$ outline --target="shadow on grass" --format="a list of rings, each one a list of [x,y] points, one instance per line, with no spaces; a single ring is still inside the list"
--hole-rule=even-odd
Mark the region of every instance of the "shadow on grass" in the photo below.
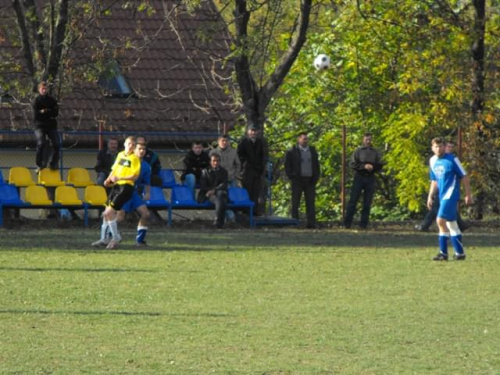
[[[223,318],[230,317],[230,314],[222,313],[198,313],[194,314],[184,313],[172,313],[150,312],[117,311],[82,311],[60,310],[27,309],[6,309],[0,310],[0,314],[14,314],[25,315],[30,314],[53,315],[75,315],[92,316],[90,315],[104,316],[109,315],[114,316],[133,316],[156,317],[160,317],[164,316],[171,317],[216,318]]]
[[[146,252],[151,251],[188,251],[199,252],[212,251],[279,250],[301,250],[306,247],[310,251],[328,251],[328,248],[391,248],[396,249],[437,247],[437,233],[419,233],[408,229],[397,227],[363,231],[332,229],[312,231],[288,228],[284,229],[226,230],[178,230],[174,229],[160,230],[150,230],[148,234],[148,247],[138,248],[132,245],[135,234],[134,230],[127,229],[122,232],[124,241],[117,250],[97,250],[90,247],[90,243],[95,240],[96,232],[92,230],[73,229],[31,230],[5,235],[0,243],[0,251],[75,251],[81,253],[118,254],[122,251]],[[467,232],[464,236],[463,240],[466,247],[500,247],[500,237],[493,231],[483,232]],[[111,269],[103,272],[123,272]]]
[[[0,267],[0,271],[12,271],[35,272],[74,272],[113,273],[123,273],[127,272],[140,273],[153,273],[158,271],[153,270],[143,269],[129,269],[125,268],[121,269],[117,268],[64,268],[44,268],[38,267],[34,268],[16,267]]]

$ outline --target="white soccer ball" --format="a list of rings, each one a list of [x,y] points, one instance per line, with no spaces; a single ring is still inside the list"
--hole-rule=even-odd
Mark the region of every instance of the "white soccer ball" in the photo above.
[[[314,60],[314,67],[318,70],[324,70],[329,68],[331,63],[330,57],[328,55],[324,54],[319,54]]]

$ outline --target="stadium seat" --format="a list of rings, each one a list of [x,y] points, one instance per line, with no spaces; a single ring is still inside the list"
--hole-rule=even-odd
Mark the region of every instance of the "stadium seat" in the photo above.
[[[241,187],[229,187],[228,190],[228,195],[229,203],[231,203],[237,205],[249,205],[253,206],[254,204],[255,203],[250,200],[249,195],[246,189]]]
[[[42,206],[53,205],[53,201],[49,199],[47,191],[44,186],[36,185],[26,187],[25,197],[25,201],[30,204],[36,206]]]
[[[91,180],[90,175],[88,170],[84,168],[75,167],[70,169],[69,168],[67,179],[67,184],[72,185],[75,187],[86,187],[92,185],[94,185],[94,181]]]
[[[105,188],[99,185],[92,185],[86,187],[84,193],[84,202],[92,206],[105,206],[107,201],[107,194]]]
[[[51,187],[64,186],[65,182],[61,180],[61,178],[59,170],[53,170],[49,168],[44,168],[39,172],[38,177],[38,183],[46,187]]]
[[[173,188],[174,186],[178,186],[175,179],[175,174],[173,170],[171,169],[161,169],[159,174],[162,181],[162,188]]]
[[[36,184],[32,178],[31,173],[29,169],[25,167],[12,167],[9,171],[9,181],[8,179],[9,184],[15,185],[17,187],[26,187],[31,186]]]
[[[150,192],[150,198],[146,203],[148,207],[167,207],[170,205],[169,203],[166,199],[163,193],[162,187],[158,187],[152,186]]]
[[[171,200],[173,205],[184,206],[197,206],[198,204],[194,199],[191,190],[186,186],[174,186],[172,189]]]
[[[5,183],[5,179],[4,181],[3,175],[0,169],[0,185],[6,184]]]
[[[5,183],[0,185],[0,201],[2,205],[11,206],[20,206],[24,205],[24,203],[20,198],[18,188],[13,185],[7,184]]]
[[[74,187],[70,186],[58,186],[55,191],[55,197],[54,202],[62,205],[69,206],[80,206],[84,203],[78,197],[77,191]]]

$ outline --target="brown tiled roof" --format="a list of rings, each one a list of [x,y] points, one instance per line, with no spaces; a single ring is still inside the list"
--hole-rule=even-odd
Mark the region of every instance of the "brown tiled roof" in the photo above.
[[[121,7],[125,2],[116,2],[109,15],[98,20],[84,40],[80,40],[72,53],[76,60],[85,63],[92,61],[92,53],[103,46],[98,39],[104,38],[120,46],[125,37],[142,46],[141,50],[127,49],[119,59],[123,73],[128,79],[136,95],[129,98],[105,98],[96,82],[75,82],[71,92],[63,93],[59,99],[60,113],[58,121],[60,129],[80,131],[97,130],[100,121],[105,131],[140,132],[188,132],[217,133],[234,125],[236,114],[234,104],[221,85],[229,83],[221,79],[230,75],[229,66],[223,67],[220,58],[227,55],[229,50],[229,39],[212,3],[208,1],[201,1],[202,7],[191,15],[182,9],[176,12],[177,17],[171,21],[165,20],[165,14],[181,3],[179,1],[163,1],[148,1],[155,9],[155,13],[150,15]],[[31,129],[31,107],[27,105],[32,98],[22,98],[23,104],[11,103],[0,108],[0,129]],[[0,22],[5,25],[13,22],[12,0],[0,0]],[[9,39],[2,35],[5,31],[0,28],[0,50],[22,57],[19,49],[7,44]],[[10,79],[25,80],[28,86],[30,81],[23,72],[1,72],[10,75]],[[38,0],[37,5],[42,6],[49,0]],[[107,49],[106,53],[113,57],[115,51]],[[200,42],[199,36],[205,37],[205,43]]]

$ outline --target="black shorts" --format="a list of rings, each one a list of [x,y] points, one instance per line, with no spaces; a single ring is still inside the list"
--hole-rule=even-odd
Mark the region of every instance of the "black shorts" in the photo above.
[[[121,185],[114,185],[111,190],[108,199],[108,205],[112,207],[114,210],[119,211],[126,202],[131,199],[135,188],[134,186],[127,184]]]

